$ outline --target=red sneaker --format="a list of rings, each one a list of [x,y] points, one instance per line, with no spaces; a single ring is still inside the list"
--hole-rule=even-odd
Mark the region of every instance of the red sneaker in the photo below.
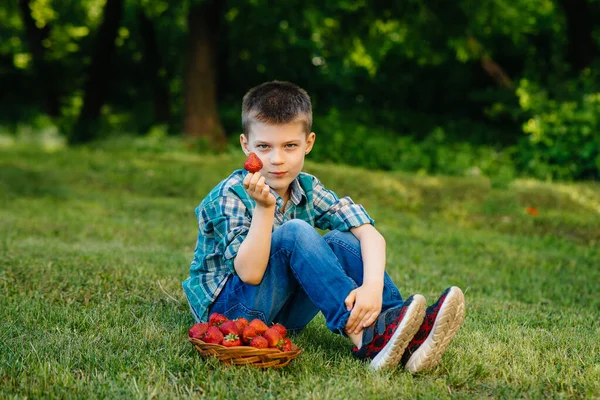
[[[399,362],[406,347],[421,325],[425,314],[426,301],[422,295],[416,294],[408,298],[402,306],[392,308],[381,313],[375,322],[370,326],[363,330],[362,347],[359,349],[355,347],[351,350],[355,356],[362,359],[371,359],[370,367],[375,370],[395,367]]]
[[[417,333],[408,345],[401,359],[401,364],[413,374],[428,369],[435,367],[439,362],[445,350],[458,331],[463,321],[465,309],[464,302],[464,295],[460,288],[454,286],[445,290],[436,303],[427,308],[425,318]]]

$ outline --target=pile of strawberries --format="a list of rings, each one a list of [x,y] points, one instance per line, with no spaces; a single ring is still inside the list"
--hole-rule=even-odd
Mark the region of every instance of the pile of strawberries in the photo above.
[[[199,323],[194,325],[190,328],[188,333],[189,337],[201,340],[206,343],[219,344],[226,347],[241,346],[246,345],[260,349],[269,348],[276,348],[284,352],[292,350],[293,346],[289,338],[286,337],[287,331],[283,325],[279,324],[275,324],[269,327],[259,319],[255,319],[249,322],[246,318],[238,318],[234,320],[230,320],[226,317],[218,313],[212,313],[209,317],[209,323]]]

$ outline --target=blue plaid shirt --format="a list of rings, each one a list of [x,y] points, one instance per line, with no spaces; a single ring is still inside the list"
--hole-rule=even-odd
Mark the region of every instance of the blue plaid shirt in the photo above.
[[[208,317],[208,308],[216,299],[229,277],[235,274],[234,259],[249,230],[253,213],[256,206],[255,201],[248,195],[243,186],[243,180],[247,172],[241,169],[235,171],[213,189],[195,210],[199,225],[198,237],[190,270],[190,277],[184,281],[182,285],[196,319],[206,321]],[[319,229],[347,231],[351,228],[374,223],[363,207],[355,203],[348,197],[339,198],[334,192],[327,190],[317,178],[306,173],[301,173],[291,184],[291,196],[285,211],[282,211],[283,199],[271,189],[276,199],[276,207],[273,231],[290,219],[300,219]]]

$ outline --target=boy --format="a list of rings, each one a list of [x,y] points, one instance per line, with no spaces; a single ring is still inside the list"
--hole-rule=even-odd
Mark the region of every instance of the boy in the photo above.
[[[206,321],[209,313],[217,312],[231,318],[260,319],[267,323],[279,322],[292,331],[302,329],[321,311],[331,332],[348,336],[354,344],[353,355],[369,360],[372,369],[391,368],[400,363],[413,373],[434,367],[461,325],[464,314],[463,292],[457,287],[448,288],[436,303],[428,308],[422,295],[416,294],[403,301],[400,293],[385,271],[385,241],[362,206],[354,203],[349,197],[338,198],[336,194],[326,189],[316,177],[302,172],[305,157],[312,149],[316,136],[311,130],[312,112],[310,98],[304,90],[290,83],[274,81],[254,87],[243,97],[241,147],[248,156],[252,151],[262,160],[263,168],[255,174],[239,169],[216,186],[196,209],[200,230],[189,276],[182,284],[196,321]],[[322,237],[314,227],[330,231]]]

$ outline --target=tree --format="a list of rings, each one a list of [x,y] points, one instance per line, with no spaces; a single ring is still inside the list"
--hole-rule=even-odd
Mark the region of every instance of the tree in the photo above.
[[[158,48],[156,33],[153,21],[146,15],[143,9],[139,9],[137,15],[144,52],[144,62],[147,68],[150,72],[150,80],[149,84],[153,86],[154,104],[154,123],[167,123],[170,118],[170,100],[163,63]]]
[[[575,71],[580,71],[585,68],[590,66],[594,60],[598,55],[598,47],[595,42],[593,36],[593,29],[594,27],[588,4],[586,0],[561,0],[560,3],[565,13],[567,27],[568,47],[568,58],[571,65]]]
[[[184,131],[187,136],[195,140],[200,138],[217,147],[223,147],[226,141],[225,131],[222,125],[217,106],[217,78],[216,63],[221,13],[224,1],[216,0],[206,0],[200,5],[192,6],[188,14],[188,41],[187,62],[185,79],[184,112]]]
[[[98,31],[94,51],[84,85],[83,105],[77,122],[69,137],[72,142],[87,142],[96,138],[98,134],[97,122],[100,115],[101,108],[104,102],[112,71],[112,61],[115,50],[115,41],[123,11],[123,0],[107,0],[104,8],[103,19]]]
[[[25,26],[27,40],[32,57],[37,90],[42,90],[43,105],[43,109],[50,117],[58,117],[60,113],[60,106],[57,94],[53,87],[50,67],[46,60],[46,50],[43,44],[44,40],[48,39],[50,31],[50,27],[47,23],[41,28],[36,25],[36,22],[32,16],[30,6],[30,0],[19,0],[19,7],[24,26]]]

